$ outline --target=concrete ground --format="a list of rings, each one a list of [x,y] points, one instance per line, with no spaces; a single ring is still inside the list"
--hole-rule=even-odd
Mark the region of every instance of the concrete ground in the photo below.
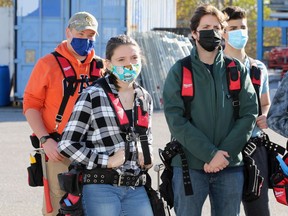
[[[29,136],[32,132],[25,119],[20,108],[14,107],[0,107],[0,143],[1,147],[0,156],[0,211],[0,216],[37,216],[41,215],[41,211],[43,187],[39,187],[33,188],[28,186],[27,175],[27,168],[29,165],[29,154],[33,149],[29,141]],[[170,135],[162,111],[155,111],[153,118],[154,150],[155,164],[160,163],[160,160],[158,154],[158,148],[163,148],[169,140]],[[271,189],[269,192],[271,216],[287,216],[287,206],[280,204],[275,199]],[[281,144],[285,147],[286,139],[275,133],[270,130],[266,130],[273,142]],[[278,85],[277,81],[278,77],[273,75],[271,81],[271,96],[273,97]],[[209,201],[206,201],[204,206],[202,215],[206,216],[210,215]],[[157,174],[151,169],[150,173],[154,182],[153,183],[154,188],[156,189],[157,179]],[[241,208],[241,216],[244,216],[243,208]]]

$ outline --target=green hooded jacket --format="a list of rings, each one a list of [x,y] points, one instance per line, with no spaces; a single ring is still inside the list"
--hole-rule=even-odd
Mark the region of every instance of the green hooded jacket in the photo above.
[[[245,66],[235,59],[237,67],[241,74],[241,90],[239,94],[240,107],[239,118],[235,120],[233,114],[232,99],[229,94],[226,76],[226,67],[222,50],[219,51],[215,58],[213,66],[213,75],[200,60],[195,46],[191,51],[191,55],[194,84],[194,98],[191,103],[191,121],[184,117],[185,106],[181,96],[181,79],[182,74],[181,63],[178,61],[172,66],[166,78],[163,91],[164,111],[167,123],[172,136],[178,140],[181,144],[188,160],[189,168],[196,169],[203,169],[204,164],[210,162],[218,150],[227,151],[230,156],[229,161],[229,166],[238,166],[243,164],[241,151],[251,135],[256,119],[258,112],[257,97]],[[172,166],[181,166],[180,156],[178,154],[172,161]]]

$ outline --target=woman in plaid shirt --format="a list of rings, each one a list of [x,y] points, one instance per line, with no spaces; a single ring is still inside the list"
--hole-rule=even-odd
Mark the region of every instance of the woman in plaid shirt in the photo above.
[[[76,103],[70,119],[67,124],[62,135],[62,139],[58,145],[58,149],[61,154],[67,157],[73,162],[81,163],[85,168],[83,179],[82,203],[85,215],[98,215],[105,216],[128,215],[138,215],[148,216],[153,215],[148,197],[144,187],[145,181],[145,176],[142,171],[151,168],[152,149],[151,118],[153,110],[153,106],[151,97],[146,90],[139,86],[135,81],[141,70],[141,60],[140,49],[137,43],[133,39],[126,35],[119,35],[110,39],[107,44],[106,51],[107,75],[103,78],[87,88],[81,95]],[[119,124],[119,118],[116,118],[115,107],[111,105],[111,101],[108,96],[107,89],[116,99],[116,103],[119,98],[123,109],[118,110],[118,114],[126,116],[129,120],[129,125],[123,129]],[[139,127],[143,130],[137,130],[139,107],[144,117],[140,120],[147,121],[147,128]],[[140,142],[140,137],[143,142]]]

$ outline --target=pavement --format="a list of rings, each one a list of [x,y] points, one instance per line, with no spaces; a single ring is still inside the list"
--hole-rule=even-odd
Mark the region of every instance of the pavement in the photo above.
[[[29,155],[33,149],[29,141],[29,136],[32,132],[22,113],[22,109],[19,107],[9,106],[7,107],[0,107],[0,143],[1,147],[0,156],[0,194],[0,215],[19,216],[40,216],[42,203],[43,187],[29,187],[27,182],[27,168],[29,165]],[[170,136],[168,128],[165,121],[163,111],[155,111],[153,115],[152,130],[154,137],[154,152],[155,164],[160,163],[160,160],[158,154],[158,148],[163,148],[169,140]],[[269,194],[271,216],[287,216],[287,206],[277,203],[272,191],[270,189]],[[269,135],[271,140],[274,142],[285,146],[286,140],[285,138],[268,129],[264,131]],[[152,169],[149,171],[153,181],[153,187],[157,190],[157,173]],[[203,207],[202,215],[206,216],[210,215],[210,208],[209,203],[207,200]],[[270,92],[271,92],[272,98],[278,86],[278,80],[276,79],[272,81],[273,87]],[[243,208],[241,206],[241,212],[240,216],[244,216]]]

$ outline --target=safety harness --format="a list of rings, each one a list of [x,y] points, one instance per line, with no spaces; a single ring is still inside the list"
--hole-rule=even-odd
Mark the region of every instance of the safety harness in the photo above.
[[[226,74],[229,93],[232,99],[232,103],[234,111],[234,118],[237,119],[239,118],[240,103],[239,98],[239,93],[241,90],[241,77],[240,72],[237,68],[237,66],[234,60],[225,56],[224,57],[226,68]],[[182,67],[182,80],[181,95],[183,99],[185,106],[185,112],[184,116],[188,119],[191,120],[190,111],[190,106],[195,94],[195,89],[193,79],[193,74],[191,60],[190,55],[180,60]],[[253,62],[250,72],[251,81],[257,94],[259,108],[259,112],[261,110],[260,99],[259,91],[261,83],[261,70],[253,60],[254,59],[250,59],[251,62]],[[258,114],[261,115],[261,113]]]
[[[234,60],[225,56],[224,57],[226,68],[227,86],[228,84],[229,94],[232,100],[233,112],[234,118],[236,121],[239,117],[240,103],[239,98],[239,94],[241,90],[241,75]],[[190,55],[180,60],[182,67],[182,86],[181,95],[184,101],[185,111],[184,115],[187,119],[191,120],[191,113],[190,115],[191,107],[191,101],[194,99],[195,89],[193,81],[193,74],[191,60]],[[258,104],[258,117],[262,114],[260,95],[261,78],[261,70],[254,59],[249,58],[251,67],[250,70],[250,77],[257,96]],[[270,141],[268,135],[264,133],[261,145],[265,146],[268,151],[278,153],[283,155],[285,151],[288,147],[285,148]],[[254,160],[250,156],[255,152],[256,148],[259,144],[251,138],[242,151],[244,156],[244,160],[252,161],[249,165],[255,165]],[[255,191],[255,196],[251,197],[251,195],[247,199],[255,199],[259,197],[260,191],[257,191],[257,185],[254,185]],[[254,178],[259,178],[253,181],[262,184],[259,179],[262,178],[257,172]],[[248,191],[252,191],[249,188]],[[183,177],[184,179],[184,172]]]
[[[64,90],[64,95],[55,120],[56,122],[55,131],[57,131],[59,125],[62,121],[63,115],[70,96],[73,96],[79,84],[79,83],[83,82],[83,79],[87,85],[88,86],[93,82],[97,80],[101,75],[101,70],[103,67],[103,63],[101,59],[94,58],[90,63],[90,70],[89,77],[84,77],[81,79],[77,79],[77,75],[74,68],[73,67],[69,60],[56,51],[55,51],[51,53],[56,59],[61,69],[62,73],[64,77],[64,81],[67,86]]]
[[[140,86],[136,84],[135,91],[136,98],[135,99],[134,113],[132,127],[130,125],[129,120],[123,107],[122,103],[117,95],[113,94],[105,78],[104,77],[96,81],[102,87],[106,94],[115,113],[117,122],[119,126],[121,131],[123,131],[126,135],[125,151],[125,155],[126,161],[130,154],[129,147],[129,142],[133,141],[137,142],[138,138],[140,141],[144,158],[144,164],[147,165],[152,163],[150,153],[147,132],[149,124],[149,120],[148,105],[150,103],[148,99],[145,95],[143,90]]]
[[[184,117],[191,121],[191,103],[194,98],[195,90],[191,60],[190,55],[180,60],[182,70],[181,93],[182,98],[184,102],[185,111],[184,112]],[[159,155],[162,160],[166,166],[171,163],[171,159],[177,154],[179,154],[181,158],[183,173],[182,171],[185,193],[187,195],[192,195],[193,191],[191,181],[189,174],[189,169],[187,160],[185,154],[177,140],[176,141],[173,137],[172,140]],[[232,103],[234,111],[234,115],[235,119],[239,118],[239,110],[240,106],[239,97],[239,93],[241,89],[241,85],[240,72],[237,68],[235,61],[225,56],[226,74],[228,85],[230,95],[232,99]],[[173,206],[173,200],[167,201],[170,206]]]
[[[189,169],[186,157],[182,148],[178,141],[172,138],[171,142],[166,145],[164,151],[160,150],[159,153],[161,159],[165,165],[166,172],[163,172],[162,181],[163,182],[162,187],[160,185],[160,191],[170,207],[173,207],[173,195],[171,191],[169,184],[165,176],[170,176],[167,178],[171,178],[171,173],[172,169],[170,165],[172,159],[175,155],[179,154],[181,158],[183,173],[183,178],[185,193],[187,195],[193,194],[193,191],[191,181],[189,174]],[[181,91],[181,95],[184,102],[184,106],[185,108],[183,116],[190,121],[191,119],[191,103],[194,98],[195,92],[195,87],[193,77],[193,73],[191,61],[191,57],[188,56],[180,60],[182,72]],[[234,60],[228,57],[224,57],[226,67],[226,71],[227,83],[229,92],[229,96],[232,100],[233,112],[234,118],[235,120],[239,118],[240,103],[239,98],[239,94],[241,90],[241,75]],[[261,72],[257,65],[253,65],[251,72],[251,79],[256,92],[257,92],[258,100],[260,103],[259,94],[259,90],[261,82]],[[170,194],[166,193],[170,190]]]

